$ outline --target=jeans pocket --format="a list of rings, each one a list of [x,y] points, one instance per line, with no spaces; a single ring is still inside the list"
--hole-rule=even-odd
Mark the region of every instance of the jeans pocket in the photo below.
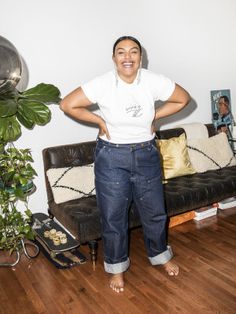
[[[96,147],[94,157],[95,162],[97,163],[99,159],[102,154],[102,153],[106,148],[106,146],[105,145],[97,144]]]
[[[151,144],[151,145],[138,151],[136,158],[138,168],[139,167],[159,167],[160,165],[160,158],[159,153],[157,149],[154,145]]]
[[[95,151],[95,175],[99,173],[97,172],[104,172],[112,169],[112,155],[111,148],[105,145],[99,144]]]

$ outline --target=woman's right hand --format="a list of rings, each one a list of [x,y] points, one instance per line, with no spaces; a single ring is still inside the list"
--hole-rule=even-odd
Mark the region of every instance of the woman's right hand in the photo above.
[[[101,122],[99,122],[99,136],[102,136],[105,135],[109,141],[110,139],[110,137],[108,129],[105,121],[101,118]]]

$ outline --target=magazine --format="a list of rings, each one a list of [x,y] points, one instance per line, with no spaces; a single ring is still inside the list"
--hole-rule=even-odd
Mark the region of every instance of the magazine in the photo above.
[[[231,131],[232,127],[234,124],[234,120],[231,109],[231,103],[230,90],[228,89],[223,89],[221,90],[212,90],[211,93],[211,102],[212,118],[212,122],[218,132],[225,132],[228,136],[228,137],[232,138]]]

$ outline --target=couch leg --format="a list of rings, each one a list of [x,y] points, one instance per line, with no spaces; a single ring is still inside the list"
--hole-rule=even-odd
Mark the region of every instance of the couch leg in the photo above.
[[[96,263],[97,257],[97,252],[98,244],[96,240],[92,240],[88,242],[88,243],[90,250],[90,254],[93,267],[94,272],[95,270]]]
[[[53,219],[54,217],[54,216],[51,212],[49,208],[48,210],[48,214],[50,219]]]

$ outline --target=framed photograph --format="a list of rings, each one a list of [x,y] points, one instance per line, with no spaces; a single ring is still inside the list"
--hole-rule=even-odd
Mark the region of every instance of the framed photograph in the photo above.
[[[231,103],[230,90],[228,89],[223,89],[221,90],[213,90],[209,93],[211,93],[211,102],[212,118],[212,122],[218,132],[225,132],[229,137],[233,137],[231,135],[231,129],[234,124],[234,120],[231,109]]]

